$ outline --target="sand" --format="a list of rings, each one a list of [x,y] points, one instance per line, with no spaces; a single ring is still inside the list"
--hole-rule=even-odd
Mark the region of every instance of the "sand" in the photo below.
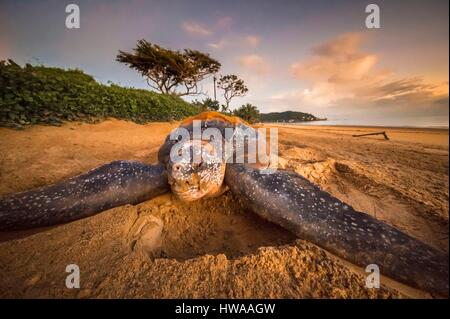
[[[364,270],[338,258],[276,226],[262,220],[242,206],[229,192],[220,197],[186,204],[167,194],[135,206],[129,205],[112,209],[94,216],[63,225],[28,231],[0,233],[0,297],[103,298],[176,298],[180,297],[215,298],[397,298],[437,297],[383,277],[381,289],[366,289]],[[279,126],[279,151],[284,166],[308,178],[335,196],[425,242],[448,252],[448,130],[381,128],[389,133],[389,142],[378,136],[353,138],[352,134],[379,131],[380,128],[345,127]],[[109,120],[98,124],[68,123],[60,127],[36,126],[20,131],[0,128],[0,195],[21,191],[59,181],[118,158],[155,163],[158,148],[167,134],[178,123],[154,123],[142,125],[116,120]],[[65,288],[66,266],[73,263],[79,265],[81,274],[81,289]]]

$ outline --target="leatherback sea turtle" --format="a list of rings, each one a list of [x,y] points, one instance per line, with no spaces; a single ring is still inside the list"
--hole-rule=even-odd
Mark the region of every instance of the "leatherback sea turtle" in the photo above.
[[[135,161],[115,161],[59,183],[20,193],[9,195],[0,199],[0,230],[5,231],[47,226],[76,220],[123,204],[136,204],[172,190],[182,200],[191,201],[207,196],[218,196],[229,188],[249,209],[264,219],[279,225],[301,238],[309,241],[346,260],[363,267],[376,263],[382,274],[416,287],[443,295],[448,295],[448,255],[362,212],[355,211],[352,207],[323,191],[301,176],[289,171],[270,169],[270,162],[250,161],[251,140],[261,141],[255,129],[241,120],[213,112],[206,112],[182,122],[178,130],[167,137],[158,154],[159,164],[151,165]],[[231,145],[227,151],[219,150],[217,145]],[[193,147],[199,134],[197,141],[201,147]],[[200,161],[192,160],[200,157]]]

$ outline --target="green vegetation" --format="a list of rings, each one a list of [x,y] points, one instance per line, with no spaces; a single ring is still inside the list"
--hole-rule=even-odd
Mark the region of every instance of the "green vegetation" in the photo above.
[[[220,107],[219,102],[208,97],[201,101],[195,100],[191,103],[200,111],[198,112],[211,111],[219,111]]]
[[[177,120],[198,113],[198,109],[194,106],[173,95],[161,94],[139,89],[126,88],[115,85],[104,85],[96,82],[92,76],[86,74],[79,70],[68,70],[39,66],[32,66],[28,64],[22,67],[11,60],[6,61],[0,61],[0,126],[14,127],[19,128],[25,125],[34,124],[43,124],[58,125],[64,121],[97,121],[109,117],[130,120],[139,123],[143,123],[151,121],[160,121]]]
[[[196,50],[186,49],[182,51],[177,51],[164,48],[143,39],[138,41],[137,46],[130,52],[119,51],[116,60],[127,65],[131,68],[136,70],[146,79],[149,86],[161,93],[178,95],[179,96],[200,94],[199,83],[207,77],[219,71],[221,64],[216,60],[210,57],[209,55]]]
[[[0,62],[0,126],[20,128],[26,125],[35,124],[59,125],[64,121],[75,121],[96,122],[109,117],[134,121],[138,123],[177,120],[205,111],[219,111],[219,102],[208,98],[201,101],[195,100],[191,105],[177,96],[175,91],[170,94],[161,94],[145,90],[121,87],[113,84],[106,85],[96,82],[94,78],[80,70],[67,70],[51,67],[26,65],[22,67],[11,60]],[[250,123],[261,122],[294,122],[315,121],[320,119],[308,113],[290,111],[261,114],[256,106],[246,103],[232,112],[228,108],[230,100],[236,96],[243,96],[248,90],[242,80],[233,75],[220,77],[218,87],[223,89],[227,105],[222,107],[222,113],[240,117]],[[172,72],[172,81],[170,85],[166,83],[161,86],[173,89],[185,81],[196,83],[221,66],[218,62],[199,52],[186,50],[182,53],[164,49],[150,44],[145,49],[156,51],[162,56],[171,55],[187,61],[184,69],[191,71],[182,72],[184,78]],[[168,62],[160,56],[160,66]],[[125,63],[125,57],[130,58],[127,53],[121,52]]]
[[[244,105],[243,105],[239,108],[233,111],[233,115],[237,116],[251,124],[254,123],[258,122],[260,119],[260,113],[257,107],[249,103],[248,103]]]
[[[262,113],[260,118],[262,122],[302,122],[311,121],[324,120],[326,119],[321,119],[311,114],[307,113],[291,111],[286,111],[284,112],[280,112]]]
[[[230,102],[234,97],[245,96],[248,91],[248,89],[243,80],[238,78],[235,74],[228,75],[224,75],[220,77],[217,83],[217,88],[222,89],[223,91],[223,96],[225,100],[226,104],[221,106],[224,113],[230,112]]]

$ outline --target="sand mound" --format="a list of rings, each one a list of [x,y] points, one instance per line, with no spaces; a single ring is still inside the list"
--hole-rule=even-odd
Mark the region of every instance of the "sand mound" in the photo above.
[[[0,297],[139,297],[162,298],[184,297],[215,298],[278,298],[325,297],[376,298],[399,297],[398,293],[388,289],[365,289],[365,278],[342,265],[339,261],[313,245],[295,238],[276,226],[259,219],[253,214],[242,209],[241,204],[229,194],[214,200],[208,199],[189,206],[179,202],[170,195],[165,195],[136,206],[119,207],[89,218],[39,232],[24,239],[8,241],[0,244],[2,277]],[[79,265],[81,274],[81,290],[73,291],[64,288],[65,265],[72,263]]]
[[[126,297],[167,298],[185,297],[298,298],[365,298],[428,297],[431,296],[384,278],[381,289],[366,289],[363,270],[338,259],[312,244],[299,240],[283,229],[262,220],[247,210],[229,192],[220,197],[186,204],[167,194],[135,206],[118,207],[89,218],[51,228],[0,234],[0,297]],[[325,128],[279,128],[280,153],[284,168],[295,171],[359,210],[364,211],[432,245],[448,251],[448,144],[441,144],[442,135],[448,139],[448,131],[389,133],[389,143],[373,138],[353,140],[350,130],[334,128],[331,133]],[[93,125],[72,123],[58,128],[37,126],[21,131],[0,129],[0,194],[20,191],[58,181],[110,161],[121,159],[155,162],[157,149],[167,134],[176,124],[157,123],[142,125],[114,120]],[[79,264],[81,275],[81,290],[70,290],[65,287],[66,264]],[[419,144],[416,140],[423,140],[428,144]]]

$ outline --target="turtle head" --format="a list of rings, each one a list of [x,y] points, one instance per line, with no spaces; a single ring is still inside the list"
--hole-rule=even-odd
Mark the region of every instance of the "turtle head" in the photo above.
[[[220,195],[223,189],[222,185],[224,179],[226,162],[224,162],[214,146],[208,142],[204,141],[196,142],[192,141],[188,141],[183,143],[175,150],[176,154],[171,154],[167,169],[169,183],[174,194],[183,201],[193,201],[205,197],[210,197]]]

